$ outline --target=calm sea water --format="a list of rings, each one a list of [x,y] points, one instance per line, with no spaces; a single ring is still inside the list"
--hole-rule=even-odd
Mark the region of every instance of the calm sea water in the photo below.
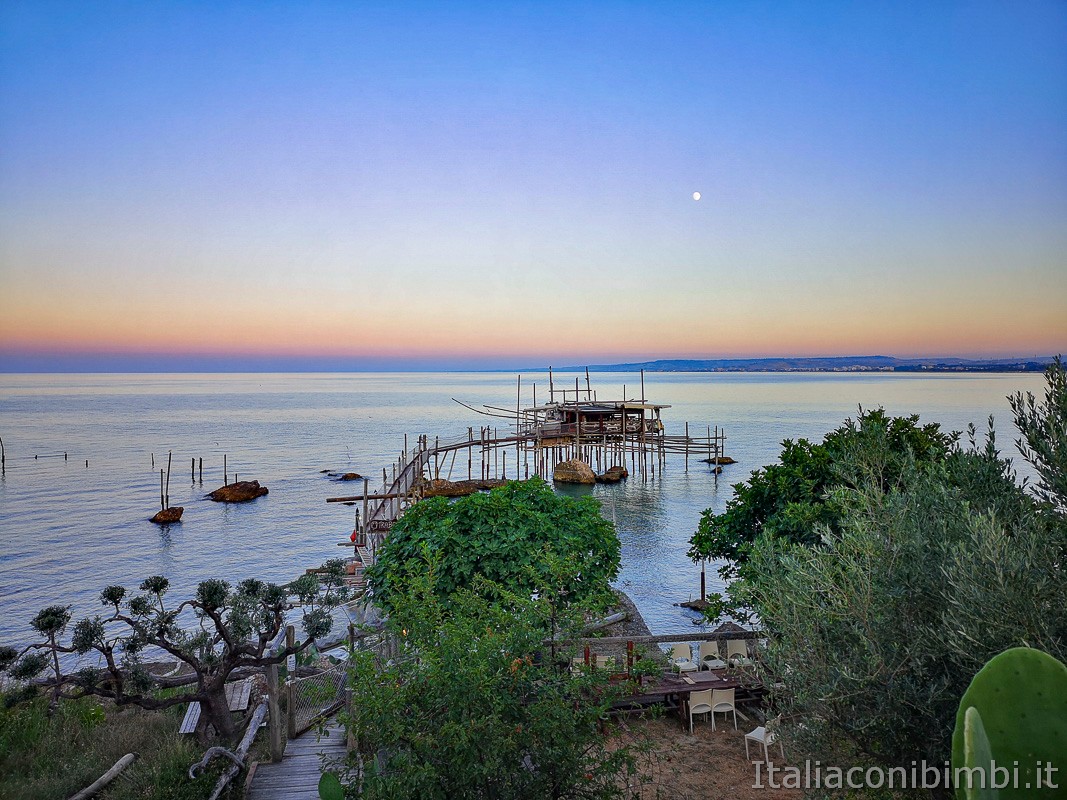
[[[133,588],[148,575],[167,574],[176,592],[185,592],[207,577],[287,580],[343,551],[336,545],[352,531],[353,508],[325,503],[326,497],[357,493],[357,484],[336,483],[320,470],[355,471],[372,477],[399,455],[405,433],[456,436],[485,420],[451,400],[514,407],[516,387],[514,374],[0,375],[0,434],[7,451],[7,470],[0,482],[0,641],[17,642],[30,638],[29,619],[42,605],[72,604],[77,615],[97,612],[99,589],[114,582]],[[1017,457],[1006,395],[1017,390],[1040,391],[1041,375],[747,374],[646,374],[646,397],[673,406],[664,413],[668,432],[681,433],[687,419],[696,430],[714,424],[726,428],[728,454],[739,460],[715,480],[707,466],[672,455],[665,471],[646,483],[635,476],[623,484],[585,489],[601,500],[604,516],[616,521],[623,543],[623,567],[617,584],[631,595],[656,634],[692,630],[692,616],[673,605],[699,592],[699,570],[684,555],[702,509],[722,509],[732,493],[731,485],[777,457],[781,439],[820,436],[863,407],[884,406],[891,414],[913,413],[957,431],[994,413],[1002,451]],[[249,504],[230,506],[204,500],[205,493],[223,484],[223,454],[232,477],[261,480],[271,493]],[[158,509],[159,470],[172,450],[171,504],[186,506],[182,523],[162,529],[147,520]],[[602,398],[639,393],[637,374],[594,375],[594,387]],[[523,398],[528,402],[533,381],[543,401],[548,375],[523,375]],[[204,458],[204,483],[190,478],[191,458]],[[709,570],[709,588],[718,586]]]

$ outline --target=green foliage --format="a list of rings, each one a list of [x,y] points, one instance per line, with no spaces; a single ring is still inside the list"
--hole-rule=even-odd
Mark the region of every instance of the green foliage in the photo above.
[[[62,634],[71,618],[70,606],[53,605],[42,609],[30,622],[31,626],[43,636],[54,636]]]
[[[1046,386],[1043,403],[1038,403],[1033,393],[1018,393],[1008,398],[1012,408],[1021,437],[1017,441],[1018,448],[1037,471],[1040,480],[1036,490],[1037,497],[1061,515],[1067,514],[1067,423],[1067,373],[1059,355],[1045,372]]]
[[[348,796],[366,798],[423,798],[427,800],[473,797],[515,798],[619,798],[619,778],[635,769],[632,752],[624,747],[608,751],[600,727],[611,698],[603,675],[594,671],[572,678],[569,667],[569,653],[556,653],[542,643],[551,632],[573,631],[578,615],[561,619],[549,600],[555,587],[544,587],[536,601],[511,595],[500,586],[457,590],[446,608],[439,595],[434,574],[412,579],[412,591],[397,599],[389,629],[401,644],[398,658],[386,662],[367,651],[354,653],[353,701],[347,723],[356,740],[365,771],[352,770]],[[503,599],[491,602],[489,594]]]
[[[21,649],[0,648],[0,669],[20,683],[34,679],[47,670],[50,674],[42,681],[52,694],[49,710],[53,713],[61,698],[76,699],[91,694],[111,699],[121,706],[132,704],[148,709],[159,709],[194,701],[203,703],[201,738],[207,739],[210,727],[224,739],[237,734],[224,697],[224,684],[232,673],[280,661],[309,647],[314,639],[328,634],[333,620],[329,611],[347,598],[341,561],[330,561],[320,570],[320,577],[306,575],[297,582],[306,640],[269,656],[266,649],[279,633],[290,605],[287,592],[280,587],[254,579],[244,580],[231,592],[229,582],[215,579],[200,582],[193,597],[170,609],[163,600],[170,583],[164,576],[151,576],[140,584],[142,594],[128,598],[125,587],[109,585],[101,593],[101,604],[115,609],[107,618],[98,615],[77,621],[67,645],[62,640],[71,618],[68,606],[55,605],[41,610],[30,623],[46,639]],[[149,647],[161,649],[193,669],[197,682],[180,693],[161,698],[153,692],[154,680],[142,663],[142,654]],[[60,656],[94,654],[99,666],[64,675]],[[5,703],[24,701],[32,694],[15,688],[5,696]]]
[[[559,496],[544,481],[533,479],[525,482],[513,482],[486,493],[473,494],[450,503],[446,498],[431,498],[417,503],[395,524],[367,575],[377,604],[389,611],[416,578],[427,573],[430,564],[435,564],[435,593],[444,603],[459,590],[474,586],[479,576],[490,579],[482,588],[493,593],[498,584],[529,596],[546,577],[552,557],[568,559],[576,566],[565,590],[574,601],[606,596],[620,564],[621,546],[612,524],[602,517],[596,499]]]
[[[752,610],[767,630],[769,644],[760,662],[767,681],[784,685],[779,700],[783,711],[805,721],[793,730],[795,748],[827,763],[863,760],[887,766],[908,766],[913,760],[942,761],[949,752],[958,699],[987,659],[1011,647],[1035,647],[1063,660],[1067,655],[1067,573],[1067,525],[1061,515],[1046,513],[1014,479],[1009,463],[1000,457],[991,434],[979,445],[971,429],[971,447],[921,459],[902,452],[890,469],[870,468],[890,463],[876,436],[859,449],[851,447],[833,465],[834,474],[854,477],[827,490],[826,503],[836,509],[836,522],[815,527],[808,537],[782,537],[765,532],[748,547],[742,578],[729,588],[735,602]],[[1067,420],[1049,420],[1044,430],[1061,430]]]
[[[98,796],[103,800],[204,800],[224,766],[221,762],[192,782],[184,771],[203,754],[196,741],[177,733],[183,710],[176,707],[168,713],[156,714],[136,709],[120,710],[110,703],[90,698],[65,702],[49,717],[47,700],[41,698],[0,711],[0,797],[24,800],[47,800],[69,797],[93,782],[126,753],[137,752],[141,756]]]
[[[1067,752],[1067,666],[1043,652],[1027,648],[1013,648],[994,657],[977,673],[959,703],[952,743],[952,763],[954,770],[959,767],[979,767],[990,777],[992,760],[1001,766],[1018,764],[1020,785],[1006,787],[985,796],[1007,798],[1032,796],[1031,788],[1039,785],[1034,767],[1047,763],[1057,764]],[[1067,797],[1067,781],[1059,780],[1060,790],[1054,795],[1047,789],[1041,796]],[[965,787],[957,786],[959,800],[983,795],[965,791]]]
[[[734,485],[735,493],[722,515],[707,509],[702,515],[688,553],[692,559],[725,559],[724,577],[736,577],[737,567],[747,561],[749,546],[763,534],[807,545],[818,544],[823,528],[837,529],[842,511],[831,495],[831,488],[876,485],[885,490],[898,485],[904,470],[911,462],[937,462],[946,459],[958,435],[942,432],[937,424],[920,425],[918,415],[891,418],[881,408],[862,413],[826,436],[822,443],[814,444],[804,439],[783,441],[779,463],[753,471],[748,482]]]

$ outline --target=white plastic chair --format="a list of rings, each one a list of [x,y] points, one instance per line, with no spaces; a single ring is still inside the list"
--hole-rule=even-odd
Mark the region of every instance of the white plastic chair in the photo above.
[[[720,657],[719,645],[717,640],[709,640],[701,643],[698,656],[699,669],[703,670],[722,669],[728,665]]]
[[[748,654],[747,642],[744,640],[728,640],[727,645],[727,659],[730,665],[736,667],[749,666],[753,663]]]
[[[690,693],[688,702],[690,735],[693,733],[693,715],[700,714],[707,715],[713,710],[712,701],[712,696],[713,690],[709,689]]]
[[[692,651],[691,646],[687,643],[677,643],[672,646],[671,660],[672,665],[679,673],[688,672],[697,670],[697,665],[692,658]]]
[[[735,688],[728,689],[712,689],[711,709],[712,727],[716,731],[715,722],[715,713],[728,713],[733,712],[734,720],[734,728],[737,729],[737,718],[735,702]]]
[[[766,726],[760,726],[745,735],[746,760],[751,761],[749,753],[749,740],[762,745],[764,752],[764,761],[769,763],[768,745],[778,743],[781,755],[784,761],[784,749],[778,733],[779,718],[775,718],[766,722]]]

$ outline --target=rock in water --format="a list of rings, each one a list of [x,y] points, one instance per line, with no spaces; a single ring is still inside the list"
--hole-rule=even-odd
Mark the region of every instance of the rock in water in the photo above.
[[[576,459],[572,459],[556,464],[554,469],[553,480],[560,483],[583,484],[596,484],[596,476],[591,467],[583,461]]]
[[[352,472],[342,474],[338,480],[344,481],[348,481],[361,480],[363,476],[358,473]]]
[[[150,519],[153,523],[162,524],[167,524],[181,521],[180,520],[185,507],[171,507],[158,512]]]
[[[423,497],[460,497],[473,494],[478,491],[478,487],[471,482],[461,482],[457,483],[443,479],[434,479],[427,482],[424,489]]]
[[[628,470],[622,466],[612,466],[601,475],[596,476],[597,483],[616,483],[628,477]]]
[[[240,481],[235,483],[227,485],[215,490],[208,495],[210,499],[220,502],[234,503],[247,502],[269,493],[267,487],[261,486],[258,481]]]
[[[720,456],[716,458],[709,458],[701,459],[701,462],[710,464],[714,463],[724,465],[735,464],[738,462],[730,456]]]

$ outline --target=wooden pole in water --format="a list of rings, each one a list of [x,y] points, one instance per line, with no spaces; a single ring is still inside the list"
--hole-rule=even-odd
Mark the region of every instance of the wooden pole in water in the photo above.
[[[199,482],[202,483],[203,459],[201,456],[198,461]]]
[[[195,457],[191,457],[191,482],[195,483]]]
[[[644,374],[644,369],[640,369],[641,383],[641,402],[645,404],[645,397]]]
[[[172,460],[172,451],[168,451],[168,461],[166,477],[166,502],[168,508],[169,506],[169,479],[171,470]]]
[[[228,475],[227,458],[226,454],[224,454],[224,485],[229,485],[228,479]]]
[[[521,373],[517,377],[516,411],[516,481],[519,477],[520,444],[521,418]]]
[[[0,438],[0,472],[6,472],[6,453],[2,442],[2,438]]]
[[[368,505],[369,483],[369,479],[365,477],[363,479],[364,490],[363,499],[363,509],[362,522],[365,531],[368,523]]]
[[[592,401],[592,393],[588,365],[585,368],[585,374],[587,386],[587,401]]]
[[[468,455],[468,480],[472,480],[472,460],[473,438],[473,427],[468,427],[469,439],[469,444],[467,449]]]
[[[689,445],[689,425],[688,420],[685,424],[685,472],[688,473]]]
[[[717,425],[715,427],[715,452],[713,462],[713,481],[716,485],[720,468],[719,463],[720,450],[719,449],[719,429]]]
[[[550,365],[548,372],[549,373],[550,389],[550,404],[554,399],[554,389],[552,368]]]

